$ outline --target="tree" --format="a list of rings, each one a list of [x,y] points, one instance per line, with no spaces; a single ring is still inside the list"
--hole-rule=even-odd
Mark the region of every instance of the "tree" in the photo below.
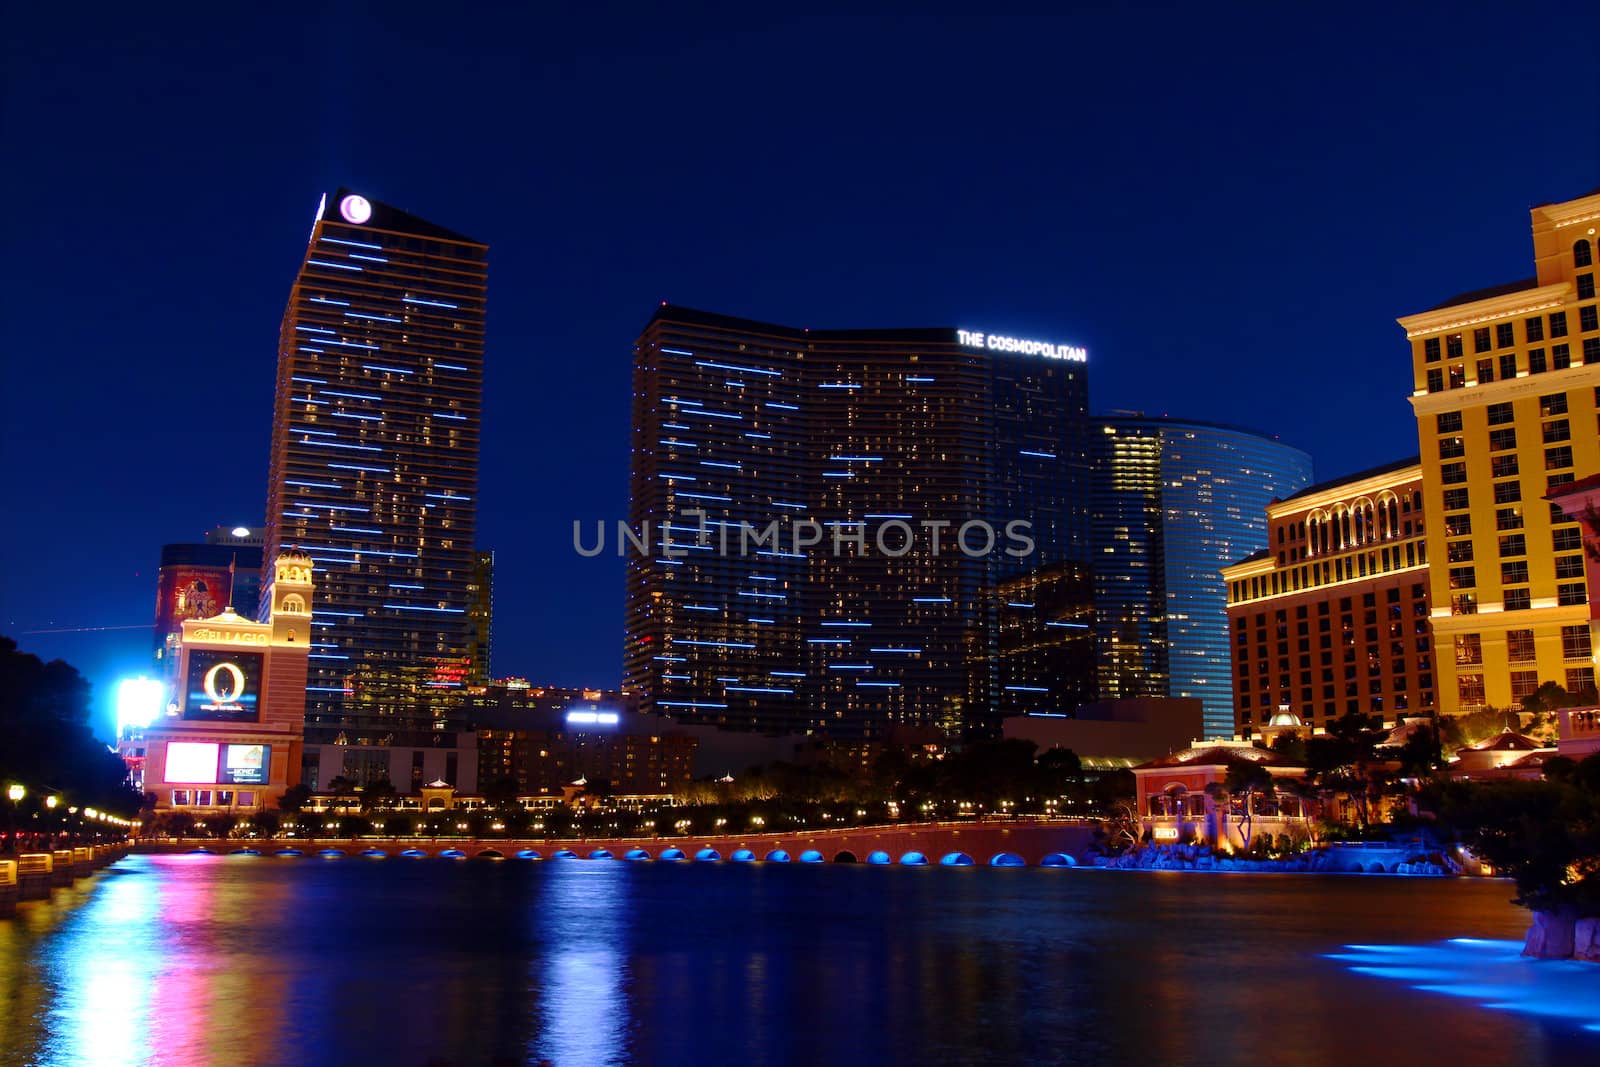
[[[1570,768],[1562,768],[1559,779],[1540,781],[1510,781],[1486,783],[1455,781],[1436,783],[1423,793],[1418,802],[1434,814],[1440,827],[1458,836],[1471,850],[1498,871],[1516,880],[1517,902],[1536,913],[1524,954],[1546,957],[1570,957],[1573,953],[1576,920],[1600,916],[1600,754],[1595,754]]]
[[[398,796],[394,786],[385,776],[369,782],[361,789],[361,806],[364,813],[380,810],[393,806]]]
[[[129,783],[127,765],[91,730],[91,686],[71,665],[59,660],[45,663],[36,656],[19,652],[15,640],[0,636],[0,779],[21,783],[37,794],[47,788],[65,795],[67,803],[82,807],[94,807],[131,818],[139,812],[143,798]]]
[[[1321,786],[1308,778],[1277,781],[1277,787],[1298,800],[1303,814],[1306,818],[1307,833],[1310,843],[1314,846],[1318,843],[1321,835],[1318,820],[1309,817],[1319,812],[1323,800],[1324,792]]]
[[[1080,786],[1082,782],[1082,764],[1077,754],[1069,748],[1051,748],[1037,758],[1037,790],[1041,795],[1054,797],[1064,795]]]
[[[1448,752],[1477,743],[1499,734],[1507,728],[1518,729],[1520,725],[1520,717],[1516,711],[1492,708],[1485,708],[1474,712],[1444,717],[1438,721],[1442,748]]]
[[[1139,846],[1141,840],[1142,822],[1134,802],[1130,800],[1123,800],[1115,803],[1096,834],[1104,840],[1104,849],[1107,854],[1114,855]]]
[[[280,811],[288,813],[299,813],[311,799],[313,794],[309,786],[302,783],[298,783],[287,788],[278,801],[278,807]]]
[[[520,789],[516,780],[506,775],[492,779],[483,785],[482,789],[486,805],[495,810],[505,812],[521,809],[518,800]]]
[[[1410,733],[1395,754],[1400,766],[1402,775],[1417,778],[1426,778],[1443,763],[1436,732],[1432,729],[1419,729]]]
[[[1272,790],[1272,773],[1258,763],[1242,760],[1227,766],[1227,776],[1222,783],[1222,796],[1227,805],[1224,810],[1224,822],[1233,805],[1234,797],[1240,801],[1240,812],[1238,816],[1238,833],[1245,843],[1245,849],[1250,848],[1251,830],[1256,820],[1256,797]]]
[[[1580,693],[1570,693],[1562,686],[1554,682],[1545,682],[1523,700],[1522,705],[1525,711],[1537,714],[1555,711],[1562,708],[1583,706],[1595,703],[1595,694],[1592,688]]]
[[[1327,735],[1311,737],[1306,743],[1306,764],[1316,781],[1324,788],[1345,795],[1354,807],[1363,831],[1370,827],[1371,800],[1382,791],[1380,768],[1383,761],[1377,750],[1385,736],[1380,718],[1350,713],[1329,724]]]

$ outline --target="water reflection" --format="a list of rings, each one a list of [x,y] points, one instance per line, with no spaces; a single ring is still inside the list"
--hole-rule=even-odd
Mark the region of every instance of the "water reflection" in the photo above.
[[[147,935],[160,909],[160,887],[150,880],[122,877],[111,877],[70,920],[50,975],[51,999],[50,1030],[59,1037],[40,1062],[105,1064],[110,1067],[143,1063],[142,1047],[149,1029],[151,993],[157,989],[163,958],[151,945]]]
[[[1403,982],[1418,990],[1471,999],[1487,1008],[1523,1013],[1576,1023],[1589,1031],[1600,1032],[1600,966],[1576,961],[1538,961],[1521,957],[1522,943],[1517,941],[1454,937],[1449,941],[1425,945],[1351,944],[1342,953],[1330,953],[1328,957],[1345,962],[1357,973]]]
[[[541,1030],[528,1048],[534,1060],[547,1059],[553,1064],[620,1064],[628,1062],[629,1009],[622,989],[628,976],[627,950],[631,876],[628,865],[609,860],[553,863],[540,872],[550,879],[533,921],[544,953],[533,960]]]
[[[828,864],[370,861],[223,856],[135,857],[0,924],[0,1065],[384,1064],[388,1067],[460,1067],[549,1061],[559,1067],[633,1063],[1001,1064],[1055,1062],[1108,1064],[1430,1062],[1550,1065],[1595,1061],[1600,1040],[1599,967],[1522,962],[1512,941],[1526,922],[1504,885],[1469,881],[1416,885],[1392,879],[1197,876]]]

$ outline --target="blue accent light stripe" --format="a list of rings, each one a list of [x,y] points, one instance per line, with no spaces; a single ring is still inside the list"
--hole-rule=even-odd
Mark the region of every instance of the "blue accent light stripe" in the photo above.
[[[773,377],[782,377],[781,372],[754,368],[710,361],[697,361],[694,366],[744,373],[748,373]]]
[[[328,236],[323,236],[319,240],[329,243],[366,249],[376,251],[383,251],[382,246],[373,244],[344,239],[335,238]]]
[[[314,445],[372,452],[381,452],[384,450],[375,446],[367,446],[318,440],[302,441],[302,444]]]

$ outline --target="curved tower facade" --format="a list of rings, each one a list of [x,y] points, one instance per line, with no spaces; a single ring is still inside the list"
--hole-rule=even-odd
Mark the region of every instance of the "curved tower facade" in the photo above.
[[[1265,435],[1215,424],[1131,415],[1099,419],[1091,435],[1093,464],[1091,526],[1100,697],[1105,700],[1154,695],[1202,699],[1206,736],[1231,736],[1234,726],[1226,589],[1221,569],[1268,546],[1267,505],[1305,488],[1313,480],[1310,455]]]

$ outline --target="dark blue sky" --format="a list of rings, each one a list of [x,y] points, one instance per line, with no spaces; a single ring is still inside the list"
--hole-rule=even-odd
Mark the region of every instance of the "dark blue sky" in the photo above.
[[[1393,320],[1458,292],[1531,274],[1527,208],[1600,186],[1600,4],[1497,10],[1267,7],[1100,10],[1050,19],[660,17],[644,14],[590,20],[532,10],[460,19],[448,6],[313,9],[135,6],[54,18],[39,4],[13,8],[5,37],[3,388],[4,556],[0,628],[40,655],[73,660],[101,687],[146,664],[158,547],[219,524],[262,520],[277,326],[321,190],[344,183],[492,246],[479,542],[498,551],[495,670],[558,684],[614,684],[620,675],[621,567],[615,559],[579,560],[570,549],[570,521],[625,514],[631,342],[659,300],[812,327],[949,325],[1074,341],[1090,347],[1092,404],[1258,426],[1310,451],[1325,478],[1415,452],[1406,343]]]

